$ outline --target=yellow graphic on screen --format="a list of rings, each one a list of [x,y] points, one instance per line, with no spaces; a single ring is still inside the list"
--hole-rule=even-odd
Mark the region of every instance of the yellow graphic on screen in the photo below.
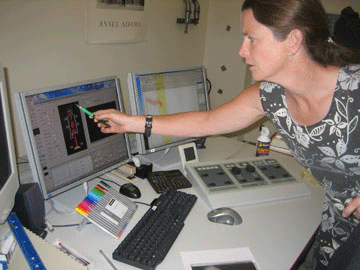
[[[156,74],[155,76],[154,74],[155,80],[155,85],[157,96],[157,103],[158,107],[159,115],[164,115],[168,114],[168,111],[166,97],[164,81],[162,74]],[[171,138],[168,136],[163,136],[162,139],[164,144],[170,143],[171,142]]]

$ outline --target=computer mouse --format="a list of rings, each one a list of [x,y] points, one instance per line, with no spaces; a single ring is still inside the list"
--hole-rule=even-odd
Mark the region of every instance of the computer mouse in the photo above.
[[[219,208],[211,210],[207,215],[209,221],[222,224],[231,225],[238,225],[242,223],[242,219],[240,215],[234,210],[230,208],[224,207],[220,208]]]
[[[141,197],[141,193],[139,188],[135,185],[131,183],[126,183],[122,185],[121,186],[119,192],[124,195],[131,198],[139,198]]]

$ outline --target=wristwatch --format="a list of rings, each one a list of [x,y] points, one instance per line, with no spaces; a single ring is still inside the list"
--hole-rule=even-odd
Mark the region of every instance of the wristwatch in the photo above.
[[[145,130],[144,134],[145,138],[147,138],[151,136],[151,132],[152,126],[153,116],[151,115],[147,115],[146,118],[145,126]]]

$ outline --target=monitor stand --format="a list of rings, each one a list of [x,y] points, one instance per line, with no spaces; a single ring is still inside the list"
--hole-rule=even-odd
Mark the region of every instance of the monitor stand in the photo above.
[[[170,148],[152,153],[144,155],[137,155],[141,162],[146,163],[152,163],[153,165],[153,171],[167,170],[182,169],[181,162],[177,146],[173,148]]]

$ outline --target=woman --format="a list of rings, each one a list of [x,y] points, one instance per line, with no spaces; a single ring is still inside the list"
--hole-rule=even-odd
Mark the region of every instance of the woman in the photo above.
[[[348,50],[336,43],[331,38],[324,9],[318,0],[246,0],[242,9],[242,29],[244,40],[239,52],[248,65],[254,79],[263,82],[254,85],[243,91],[234,99],[228,103],[209,112],[195,112],[153,117],[151,132],[158,134],[184,136],[202,136],[229,133],[246,127],[266,115],[274,122],[296,157],[323,185],[327,195],[324,203],[321,226],[317,240],[317,250],[314,261],[314,268],[321,270],[326,268],[334,251],[347,240],[359,222],[360,214],[360,131],[358,121],[360,114],[360,65],[350,64],[360,62],[358,52]],[[112,127],[108,129],[102,128],[102,132],[145,132],[145,121],[148,125],[147,134],[150,130],[151,118],[146,120],[144,116],[129,116],[113,110],[95,112],[96,121],[107,120]]]

